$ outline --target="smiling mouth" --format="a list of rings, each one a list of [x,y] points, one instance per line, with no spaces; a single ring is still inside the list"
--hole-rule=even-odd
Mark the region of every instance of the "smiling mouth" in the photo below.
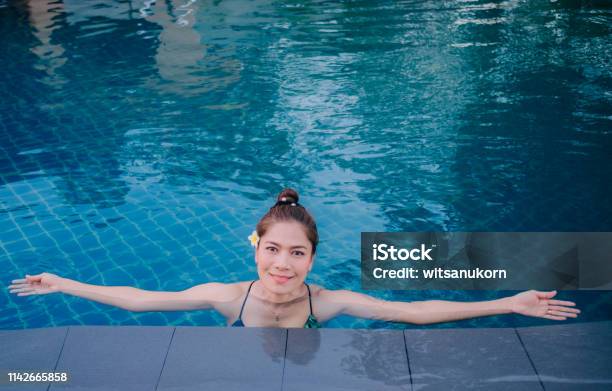
[[[270,275],[275,282],[279,284],[283,284],[290,280],[294,276],[284,276],[280,275],[270,274]]]

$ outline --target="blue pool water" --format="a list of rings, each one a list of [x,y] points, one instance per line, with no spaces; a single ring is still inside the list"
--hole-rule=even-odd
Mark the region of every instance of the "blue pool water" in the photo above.
[[[177,290],[208,281],[232,282],[256,277],[248,236],[281,187],[294,186],[317,219],[322,240],[310,282],[334,289],[360,290],[359,243],[360,231],[612,231],[612,132],[611,10],[604,1],[230,1],[179,1],[26,0],[0,2],[0,265],[3,287],[14,278],[46,271],[93,284],[128,285],[154,290]],[[25,328],[75,324],[220,325],[223,318],[212,312],[133,313],[59,294],[18,298],[4,289],[0,294],[0,328]],[[583,310],[582,320],[612,319],[612,294],[601,292],[560,292],[560,297],[576,301]],[[472,300],[498,297],[508,292],[367,292],[382,298],[401,300],[437,299]],[[445,324],[438,327],[545,324],[549,321],[504,316]],[[329,327],[405,327],[344,317],[330,322]]]

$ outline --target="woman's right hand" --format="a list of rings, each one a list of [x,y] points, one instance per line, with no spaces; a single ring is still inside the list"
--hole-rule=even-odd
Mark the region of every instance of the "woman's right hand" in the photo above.
[[[9,287],[11,293],[15,293],[19,296],[38,295],[47,294],[57,292],[59,292],[62,284],[65,279],[54,274],[45,272],[40,274],[31,276],[26,274],[25,278],[13,280],[11,285]]]

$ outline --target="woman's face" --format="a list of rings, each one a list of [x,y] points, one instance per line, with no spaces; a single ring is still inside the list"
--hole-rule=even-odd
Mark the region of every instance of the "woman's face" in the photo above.
[[[259,277],[266,289],[275,294],[286,294],[300,288],[312,266],[313,261],[312,246],[305,233],[305,228],[301,223],[294,221],[285,221],[272,224],[264,235],[260,238],[258,247],[255,255]]]

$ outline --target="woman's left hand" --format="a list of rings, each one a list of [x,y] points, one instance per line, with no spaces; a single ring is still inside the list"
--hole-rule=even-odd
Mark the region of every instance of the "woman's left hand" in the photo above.
[[[555,291],[545,292],[530,290],[518,294],[514,296],[510,297],[512,312],[527,316],[540,317],[553,320],[565,320],[569,317],[576,318],[581,311],[575,307],[576,303],[569,301],[555,300],[551,299],[558,293]]]

